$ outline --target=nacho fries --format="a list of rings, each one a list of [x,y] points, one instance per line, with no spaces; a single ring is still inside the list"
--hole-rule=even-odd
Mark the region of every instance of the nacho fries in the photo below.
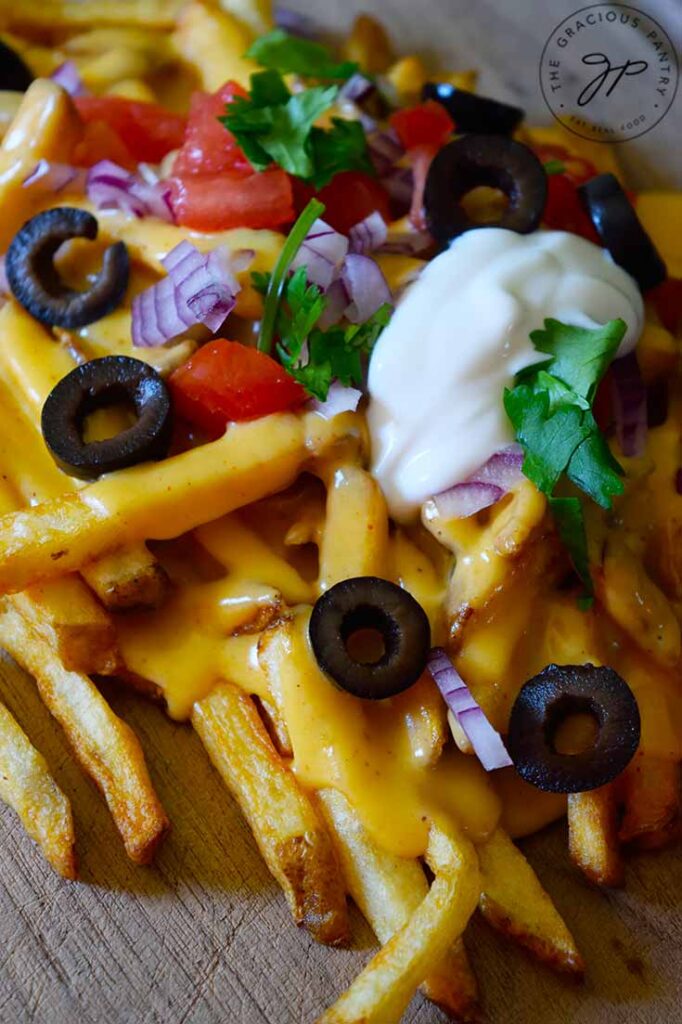
[[[666,402],[642,449],[623,457],[625,492],[608,512],[593,503],[585,511],[584,565],[578,564],[551,512],[561,499],[522,474],[472,480],[495,493],[486,504],[449,514],[442,498],[472,478],[420,501],[419,514],[401,522],[376,467],[376,436],[362,396],[364,365],[393,303],[438,258],[421,194],[436,155],[457,128],[442,106],[427,96],[430,78],[473,95],[476,74],[468,69],[432,70],[414,55],[397,56],[382,24],[358,16],[340,51],[349,71],[311,43],[302,67],[291,67],[292,37],[276,34],[268,56],[254,39],[274,28],[268,0],[57,0],[0,4],[0,38],[26,66],[27,88],[0,94],[0,242],[6,273],[0,319],[0,645],[35,678],[42,700],[64,730],[77,760],[101,790],[131,860],[148,864],[171,824],[153,788],[139,742],[89,677],[107,675],[158,700],[175,719],[189,721],[245,818],[297,924],[331,947],[351,942],[347,897],[366,917],[382,947],[319,1024],[394,1024],[418,989],[457,1022],[481,1020],[479,989],[462,937],[474,911],[539,963],[579,979],[587,968],[570,932],[515,841],[567,814],[570,858],[591,883],[622,885],[626,847],[655,848],[677,838],[681,819],[682,427],[679,300],[658,289],[648,292],[638,363],[650,395],[666,391]],[[460,696],[503,746],[520,690],[551,666],[611,667],[626,680],[639,716],[637,754],[613,781],[540,794],[502,759],[488,771],[477,734],[424,663],[410,687],[387,695],[336,688],[312,641],[316,611],[346,582],[394,584],[417,601],[433,643],[445,645]],[[70,880],[77,875],[70,803],[11,714],[0,702],[0,792],[55,870]],[[134,393],[111,384],[93,389],[51,439],[45,411],[58,386],[104,360],[134,362],[176,411],[157,449],[104,470],[59,456],[65,438],[102,458],[113,442],[130,439],[143,420]],[[596,237],[580,212],[576,182],[606,173],[621,178],[612,147],[585,142],[561,129],[516,125],[514,138],[572,201],[570,224],[562,204],[543,203],[544,227]],[[672,274],[681,272],[679,237],[667,221],[668,198],[644,192],[635,208]],[[337,96],[310,118],[308,148],[275,142],[285,103],[319,101],[346,77],[362,92]],[[376,627],[395,593],[384,588],[354,662],[370,668],[391,656],[392,635]],[[66,209],[72,221],[97,227],[58,237],[49,253],[33,253],[28,294],[14,267],[21,249],[53,230]],[[109,274],[119,253],[119,296],[88,319],[61,315]],[[314,192],[328,209],[296,236]],[[387,299],[362,316],[364,287]],[[495,220],[496,198],[486,191],[478,211]],[[597,435],[604,448],[620,459],[619,438]],[[344,310],[322,327],[334,291]],[[346,260],[367,260],[354,286]],[[580,579],[590,587],[591,607],[578,606]],[[43,227],[31,243],[21,233],[40,216]],[[336,250],[315,252],[315,227]],[[302,260],[304,249],[324,279],[323,288]],[[190,278],[173,277],[185,259]],[[346,174],[353,183],[333,197]]]

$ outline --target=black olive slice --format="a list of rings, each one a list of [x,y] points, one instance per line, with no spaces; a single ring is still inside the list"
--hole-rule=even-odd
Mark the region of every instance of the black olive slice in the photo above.
[[[513,133],[525,116],[525,112],[520,108],[478,95],[445,82],[428,82],[423,86],[422,97],[425,101],[429,99],[439,102],[447,111],[455,122],[456,131],[460,133],[472,133],[509,135]]]
[[[457,139],[442,148],[432,162],[427,176],[424,198],[427,223],[432,235],[442,247],[467,230],[484,226],[506,228],[525,235],[539,226],[544,211],[547,194],[547,177],[541,162],[529,148],[520,143],[501,135],[476,135],[472,134]],[[498,221],[481,225],[471,220],[460,202],[467,193],[480,186],[487,186],[501,190],[508,199],[507,209]]]
[[[358,697],[374,700],[384,699],[400,693],[412,686],[424,671],[430,647],[430,626],[425,611],[409,593],[390,581],[375,577],[358,577],[345,580],[335,585],[319,598],[313,609],[309,627],[310,641],[316,658],[322,670],[341,688]],[[353,649],[354,640],[363,634],[376,637],[378,649],[370,660],[358,657]]]
[[[69,475],[91,480],[101,475],[145,461],[162,459],[167,453],[170,445],[172,428],[172,409],[170,395],[165,383],[156,370],[140,360],[125,356],[106,356],[78,366],[68,374],[53,388],[43,407],[41,424],[44,440],[57,464]],[[96,410],[124,403],[134,409],[137,419],[133,426],[106,440],[85,442],[82,435],[86,418]]]
[[[642,292],[663,283],[667,276],[667,268],[650,237],[642,225],[632,204],[614,175],[607,173],[596,176],[578,187],[578,193],[583,206],[590,217],[603,244],[615,262],[628,272],[637,282]]]
[[[13,295],[32,316],[43,324],[68,328],[77,328],[101,319],[119,305],[126,290],[129,274],[129,259],[126,244],[118,241],[104,251],[102,269],[86,291],[77,291],[67,287],[56,272],[53,260],[56,252],[63,243],[74,238],[96,239],[98,231],[97,219],[86,211],[77,208],[61,207],[41,212],[24,224],[14,237],[7,252],[6,265],[7,278]]]
[[[523,686],[512,708],[506,746],[517,770],[524,780],[542,790],[563,793],[576,793],[595,789],[609,783],[621,773],[635,754],[640,741],[640,715],[634,695],[624,680],[612,669],[588,664],[580,666],[550,664]],[[593,747],[579,754],[562,754],[555,749],[554,739],[561,723],[571,716],[585,713],[593,717],[598,725],[598,734]]]
[[[10,47],[5,43],[0,41],[0,90],[22,92],[28,89],[34,77],[22,58]]]

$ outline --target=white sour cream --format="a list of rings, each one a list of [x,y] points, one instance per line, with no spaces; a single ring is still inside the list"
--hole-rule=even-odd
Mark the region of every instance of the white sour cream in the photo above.
[[[502,404],[503,391],[519,370],[540,358],[528,335],[549,317],[577,326],[594,327],[620,316],[629,328],[618,352],[621,356],[635,347],[643,325],[643,302],[636,282],[599,247],[571,233],[541,230],[526,236],[495,227],[467,231],[426,267],[417,281],[407,290],[373,351],[369,371],[369,421],[373,453],[373,472],[382,487],[393,516],[404,521],[414,517],[425,499],[465,479],[514,438]]]

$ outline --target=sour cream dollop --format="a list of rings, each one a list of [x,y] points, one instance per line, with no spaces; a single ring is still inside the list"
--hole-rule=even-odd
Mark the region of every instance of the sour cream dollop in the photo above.
[[[503,392],[518,371],[541,358],[529,338],[530,332],[541,327],[545,318],[554,318],[572,325],[592,328],[619,317],[629,326],[618,353],[624,355],[635,347],[643,325],[643,302],[635,279],[614,263],[606,251],[571,233],[541,230],[525,236],[504,229],[482,228],[464,234],[426,267],[417,281],[407,290],[373,351],[369,371],[369,422],[373,453],[373,472],[382,487],[394,518],[404,521],[414,517],[425,499],[467,478],[497,451],[513,442],[513,433],[503,406]]]

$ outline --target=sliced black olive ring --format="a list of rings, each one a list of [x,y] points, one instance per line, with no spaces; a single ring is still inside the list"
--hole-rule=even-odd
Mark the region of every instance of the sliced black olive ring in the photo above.
[[[172,409],[169,391],[157,371],[140,360],[124,356],[106,356],[78,366],[58,383],[47,398],[43,407],[41,424],[44,440],[55,461],[69,475],[91,480],[101,475],[145,461],[162,459],[167,453],[170,445],[172,428]],[[122,404],[134,408],[137,419],[133,426],[106,440],[86,442],[82,437],[86,418],[96,410]]]
[[[533,152],[521,143],[501,135],[481,135],[473,134],[458,138],[441,149],[432,162],[427,176],[424,198],[427,223],[431,234],[442,247],[467,230],[484,226],[504,228],[524,234],[535,230],[540,223],[545,207],[547,194],[547,176],[541,163]],[[481,185],[501,190],[509,202],[499,221],[482,225],[470,219],[461,203],[464,196]]]
[[[415,683],[424,670],[430,646],[430,625],[424,610],[412,596],[394,583],[375,577],[357,577],[342,581],[329,589],[314,605],[309,627],[310,641],[317,661],[323,671],[341,688],[358,697],[374,700],[384,699],[401,693]],[[377,635],[379,650],[371,660],[361,660],[353,654],[353,638],[365,632]]]
[[[26,91],[33,80],[33,75],[21,57],[10,47],[5,43],[0,41],[0,90],[22,92]]]
[[[603,244],[615,262],[628,272],[637,282],[642,291],[652,288],[664,281],[667,275],[667,268],[650,237],[641,223],[628,197],[613,174],[607,173],[595,177],[578,187],[579,196],[586,211],[590,217]]]
[[[86,291],[73,290],[66,286],[57,273],[53,262],[56,252],[63,243],[74,238],[97,239],[98,225],[96,218],[86,211],[77,208],[61,207],[41,212],[24,224],[14,237],[7,252],[6,271],[11,291],[19,303],[37,320],[46,325],[73,328],[81,327],[104,317],[120,304],[128,284],[129,260],[126,244],[120,241],[108,247],[103,254],[102,269]]]
[[[493,100],[459,88],[447,82],[428,82],[423,86],[422,97],[425,101],[430,99],[440,103],[448,112],[454,121],[457,132],[509,135],[513,133],[525,116],[524,111],[520,108]]]
[[[640,738],[640,715],[634,695],[623,679],[612,669],[588,664],[580,666],[550,664],[523,686],[512,708],[507,742],[507,746],[517,771],[525,781],[542,790],[561,793],[576,793],[595,789],[609,783],[625,769],[637,750]],[[559,727],[568,717],[586,713],[596,720],[598,733],[594,746],[578,754],[562,754],[555,749],[554,741]]]

